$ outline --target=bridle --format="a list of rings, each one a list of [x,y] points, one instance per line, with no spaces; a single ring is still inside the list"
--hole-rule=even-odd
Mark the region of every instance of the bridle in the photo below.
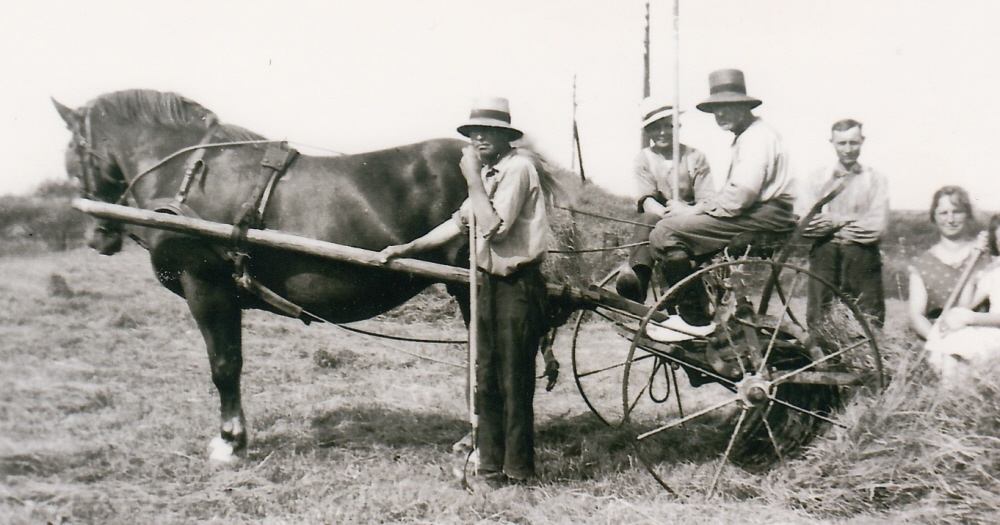
[[[97,184],[99,180],[122,187],[123,189],[115,204],[123,204],[138,181],[176,157],[192,152],[203,151],[207,149],[237,146],[276,143],[281,141],[264,139],[260,140],[250,140],[213,143],[209,142],[218,125],[214,117],[210,117],[208,128],[201,141],[197,144],[182,148],[165,157],[136,175],[130,182],[123,172],[122,179],[117,179],[95,166],[95,160],[103,162],[108,165],[115,165],[111,160],[97,153],[93,147],[93,135],[91,123],[91,112],[92,108],[88,107],[84,116],[84,126],[83,135],[74,129],[74,140],[76,144],[76,150],[84,184],[84,192],[87,197],[96,200]]]
[[[113,165],[110,159],[100,155],[94,150],[94,145],[91,121],[91,108],[87,108],[84,119],[82,136],[78,130],[74,130],[74,146],[80,168],[84,186],[83,191],[86,197],[97,200],[98,178],[104,182],[120,186],[131,187],[127,181],[114,178],[95,165],[95,160],[100,161],[108,165]],[[127,191],[119,197],[119,202],[126,197]]]

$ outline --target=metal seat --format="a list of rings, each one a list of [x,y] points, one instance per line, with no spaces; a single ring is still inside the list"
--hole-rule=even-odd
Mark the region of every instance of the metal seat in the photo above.
[[[728,254],[733,257],[740,257],[744,256],[768,259],[787,244],[793,232],[751,231],[738,234],[730,240],[725,249]]]

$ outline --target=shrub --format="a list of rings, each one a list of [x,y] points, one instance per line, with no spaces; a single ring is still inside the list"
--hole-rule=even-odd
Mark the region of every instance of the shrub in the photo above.
[[[40,186],[35,195],[29,196],[0,196],[0,254],[48,250],[55,251],[62,251],[83,245],[90,220],[86,215],[73,209],[70,205],[70,199],[77,194],[75,187],[71,182],[57,181],[48,181]]]

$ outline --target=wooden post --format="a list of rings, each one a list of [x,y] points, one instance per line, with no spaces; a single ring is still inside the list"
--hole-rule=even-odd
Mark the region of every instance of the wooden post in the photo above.
[[[576,115],[577,106],[576,91],[576,76],[574,73],[573,82],[573,93],[572,97],[573,101],[572,124],[573,128],[573,149],[576,153],[571,162],[578,163],[581,180],[584,183],[586,180],[582,156],[582,151]]]
[[[650,0],[646,0],[645,5],[644,47],[643,63],[644,67],[643,86],[643,99],[647,98],[651,95],[650,82]],[[644,130],[640,130],[641,142],[640,148],[644,148],[648,146],[648,138]]]
[[[250,229],[246,237],[249,244],[300,253],[357,265],[403,272],[441,282],[469,283],[469,271],[465,268],[400,257],[382,265],[380,253],[374,251],[317,240],[279,231]],[[235,226],[225,224],[84,199],[73,199],[72,206],[76,209],[93,216],[153,228],[213,239],[226,243],[230,243]],[[572,289],[567,289],[549,282],[547,287],[550,297],[573,303],[593,303],[592,294]]]
[[[475,215],[470,209],[469,218],[469,249],[470,253],[469,260],[470,312],[468,354],[468,390],[469,414],[472,437],[472,449],[471,454],[474,472],[478,472],[479,463],[478,452],[478,416],[476,404],[477,376],[476,357],[477,359],[479,325],[478,290],[478,265],[477,248],[478,244]]]
[[[672,174],[672,197],[675,201],[680,199],[679,186],[679,175],[682,163],[680,143],[680,124],[679,120],[680,108],[680,68],[679,64],[680,60],[679,35],[679,0],[674,0],[673,15],[675,57],[674,66],[675,94],[674,113],[672,121],[673,129],[673,160],[674,168]]]

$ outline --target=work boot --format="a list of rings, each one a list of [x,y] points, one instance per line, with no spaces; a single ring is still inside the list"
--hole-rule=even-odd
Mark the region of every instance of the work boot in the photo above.
[[[712,316],[709,312],[710,307],[708,295],[700,279],[696,279],[684,287],[679,293],[677,303],[677,310],[682,319],[689,324],[693,326],[708,326],[713,320]]]
[[[626,262],[619,268],[619,272],[616,281],[616,290],[619,295],[634,302],[642,303],[645,301],[648,286],[651,275],[651,269],[645,266],[640,265],[634,268]]]
[[[712,322],[712,317],[709,313],[709,299],[701,279],[697,279],[683,286],[665,306],[670,310],[676,310],[685,322],[693,326],[706,326]],[[670,249],[664,256],[659,267],[661,271],[665,282],[671,285],[689,276],[695,269],[694,265],[689,254],[684,249]]]

